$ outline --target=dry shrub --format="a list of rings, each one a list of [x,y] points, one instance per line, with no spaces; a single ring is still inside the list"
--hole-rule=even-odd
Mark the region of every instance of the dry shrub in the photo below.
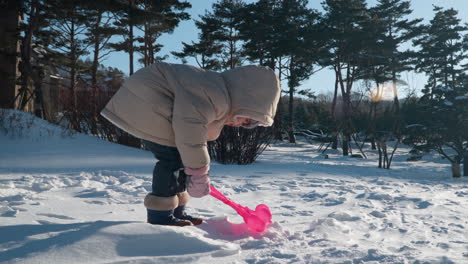
[[[219,138],[215,141],[209,142],[208,147],[211,158],[223,164],[237,164],[241,165],[253,163],[256,159],[265,149],[271,142],[273,138],[272,128],[258,127],[254,129],[247,129],[225,126]]]

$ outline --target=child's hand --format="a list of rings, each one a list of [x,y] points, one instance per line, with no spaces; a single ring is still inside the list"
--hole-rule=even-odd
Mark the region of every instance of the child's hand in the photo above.
[[[209,170],[209,166],[204,166],[204,167],[196,169],[189,168],[185,168],[185,172],[188,176],[188,183],[187,190],[190,196],[198,198],[204,197],[210,193],[210,185]]]

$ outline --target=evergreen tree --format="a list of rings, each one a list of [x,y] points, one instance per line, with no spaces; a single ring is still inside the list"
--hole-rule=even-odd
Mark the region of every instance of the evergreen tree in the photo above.
[[[336,132],[341,131],[343,135],[342,140],[343,155],[349,155],[349,144],[353,130],[351,119],[352,108],[351,99],[353,85],[357,78],[359,78],[362,67],[367,61],[366,50],[375,41],[371,31],[369,32],[370,17],[365,0],[327,0],[322,4],[325,12],[322,22],[323,32],[329,39],[328,43],[325,45],[328,52],[326,59],[320,61],[322,65],[332,68],[336,74],[334,107],[336,104],[338,89],[341,90],[342,100],[342,108],[343,120],[340,125],[335,128]],[[332,109],[332,116],[335,116],[334,109]]]
[[[118,29],[113,25],[113,12],[116,12],[121,5],[117,2],[113,0],[105,0],[101,1],[85,1],[87,17],[86,25],[89,30],[85,33],[86,41],[92,49],[92,55],[93,61],[90,69],[92,85],[95,86],[98,82],[98,68],[102,59],[108,55],[111,51],[110,41],[112,37],[119,33]]]
[[[132,75],[134,72],[134,57],[136,48],[135,44],[137,37],[135,31],[135,26],[143,24],[145,17],[145,12],[138,5],[138,0],[122,0],[122,2],[118,1],[119,5],[119,9],[114,12],[114,15],[117,21],[114,21],[114,25],[118,28],[119,35],[123,37],[123,40],[119,42],[113,43],[110,46],[117,51],[123,51],[129,54],[129,75]]]
[[[430,80],[423,91],[424,94],[420,101],[423,117],[416,123],[408,127],[408,135],[407,142],[414,144],[415,151],[426,151],[435,150],[452,163],[454,176],[460,176],[460,164],[463,159],[463,154],[468,148],[468,113],[467,109],[468,101],[468,88],[466,75],[463,71],[464,61],[467,57],[467,53],[464,34],[467,30],[467,26],[462,26],[460,20],[457,16],[458,12],[452,9],[445,10],[439,7],[434,7],[435,16],[425,28],[423,36],[414,42],[420,47],[417,69],[427,74]]]
[[[212,11],[200,16],[200,20],[196,21],[196,26],[200,29],[199,42],[190,44],[183,43],[184,47],[183,51],[178,53],[176,52],[172,53],[177,57],[183,59],[186,57],[194,57],[200,67],[207,69],[222,70],[232,69],[241,65],[244,58],[239,31],[239,21],[238,17],[244,4],[241,0],[219,0],[212,5]]]
[[[278,9],[277,19],[282,22],[276,25],[277,31],[282,33],[277,35],[278,41],[278,53],[288,59],[286,67],[288,73],[287,77],[289,92],[289,110],[288,131],[289,139],[290,143],[295,143],[294,128],[294,96],[296,89],[302,81],[310,77],[313,72],[313,66],[319,59],[318,55],[322,49],[322,43],[319,38],[320,34],[317,25],[319,14],[314,10],[307,8],[308,1],[304,0],[282,0]]]
[[[279,48],[279,38],[282,34],[279,26],[283,21],[278,17],[279,13],[279,9],[281,1],[277,0],[259,0],[257,2],[245,5],[245,7],[240,10],[238,18],[239,20],[239,30],[240,36],[244,43],[243,47],[245,54],[249,60],[271,68],[277,72],[281,81],[283,78],[283,68],[284,54],[281,54]],[[275,135],[275,139],[279,140],[283,140],[283,111],[283,97],[280,98],[273,126],[273,130]]]
[[[464,48],[463,32],[467,30],[467,26],[461,25],[461,20],[457,17],[458,13],[456,10],[452,9],[445,10],[440,7],[434,6],[435,15],[428,25],[424,27],[424,31],[421,37],[415,40],[414,44],[420,47],[417,58],[416,70],[427,74],[429,78],[428,83],[423,91],[425,97],[434,97],[435,90],[439,86],[446,88],[456,89],[460,84],[458,80],[460,75],[463,71],[461,63],[467,58],[467,54]]]
[[[172,33],[179,23],[180,21],[189,19],[190,18],[189,14],[183,11],[191,6],[188,2],[180,1],[165,1],[143,0],[138,4],[145,14],[145,18],[142,25],[137,26],[143,33],[142,37],[137,38],[140,45],[136,50],[143,55],[141,61],[145,67],[146,66],[165,59],[167,57],[158,57],[156,54],[160,51],[163,46],[156,43],[160,36],[165,33]]]
[[[172,54],[180,59],[185,63],[187,62],[186,58],[190,57],[194,58],[197,64],[201,68],[211,70],[221,70],[221,64],[217,57],[221,53],[223,46],[217,39],[214,33],[219,27],[217,19],[210,17],[201,17],[201,20],[195,22],[196,27],[200,30],[198,37],[199,38],[198,42],[192,42],[190,45],[182,41],[183,49],[181,52],[172,52]]]
[[[85,34],[88,30],[86,23],[88,19],[85,6],[81,1],[76,0],[63,2],[58,0],[51,0],[46,2],[49,21],[50,38],[47,36],[48,47],[54,55],[51,62],[55,68],[59,69],[61,75],[68,79],[67,87],[68,91],[65,97],[60,99],[66,102],[68,111],[65,113],[65,117],[68,121],[71,129],[81,132],[80,115],[76,110],[78,105],[78,100],[76,92],[77,76],[85,70],[81,62],[80,58],[89,53],[88,49],[89,45],[85,40]]]
[[[427,100],[422,100],[419,108],[420,118],[406,128],[407,135],[405,143],[413,145],[416,152],[427,152],[434,150],[451,162],[453,170],[453,177],[460,177],[460,165],[464,159],[464,155],[468,150],[468,119],[468,83],[464,82],[458,89],[446,88],[439,86],[432,91],[432,97]]]
[[[381,100],[382,94],[385,89],[391,88],[393,92],[393,107],[394,119],[390,121],[391,126],[387,126],[388,131],[398,135],[400,134],[401,126],[400,110],[397,86],[401,72],[411,70],[412,68],[412,63],[409,56],[410,52],[401,50],[402,44],[406,43],[413,38],[419,33],[418,25],[423,19],[416,19],[410,20],[405,18],[412,13],[409,1],[401,0],[379,0],[377,5],[369,10],[371,18],[367,24],[368,32],[372,32],[374,40],[366,51],[367,63],[362,66],[362,72],[360,78],[375,81],[375,88],[371,90],[371,106],[370,104],[368,135],[372,143],[372,148],[375,149],[376,122],[377,106]],[[385,85],[391,82],[391,86]]]
[[[41,49],[41,44],[38,40],[38,36],[45,35],[47,24],[44,1],[38,0],[23,1],[23,16],[28,18],[23,21],[20,28],[23,33],[21,37],[20,60],[19,69],[21,73],[19,80],[21,88],[20,89],[17,102],[19,109],[24,110],[31,101],[34,101],[34,111],[35,115],[41,118],[44,118],[46,114],[44,111],[42,96],[42,79],[44,75],[44,68],[41,63],[46,59],[40,56],[34,56],[34,48]]]
[[[75,89],[78,74],[84,70],[80,61],[81,57],[89,53],[88,49],[89,45],[85,40],[85,34],[88,30],[87,23],[88,19],[85,4],[81,1],[75,0],[69,1],[50,0],[46,2],[48,4],[47,9],[50,20],[49,28],[51,38],[49,38],[50,46],[57,54],[55,60],[55,64],[61,71],[65,72],[69,80],[68,87],[71,95],[74,99],[69,102],[76,106]],[[79,124],[71,120],[74,129],[79,131]]]
[[[412,13],[410,6],[410,2],[405,0],[378,0],[378,4],[369,10],[371,17],[369,28],[372,32],[375,39],[373,45],[369,47],[369,57],[370,67],[369,77],[379,86],[388,81],[391,81],[395,99],[397,100],[396,86],[401,72],[411,70],[411,62],[409,59],[407,51],[401,51],[401,46],[417,36],[419,32],[418,22],[419,24],[423,19],[416,19],[410,20],[406,17]]]
[[[240,38],[244,41],[243,47],[246,55],[250,61],[258,62],[261,65],[268,66],[274,70],[277,66],[277,58],[280,56],[278,48],[279,40],[278,36],[280,35],[279,28],[279,24],[284,22],[277,18],[279,5],[280,1],[264,0],[260,0],[257,2],[245,5],[240,11],[238,16],[239,22],[238,26],[240,34]]]
[[[242,0],[221,0],[213,4],[213,9],[212,13],[208,12],[200,18],[215,22],[214,24],[218,26],[212,33],[221,46],[221,52],[218,57],[221,63],[221,69],[232,69],[243,64],[244,56],[241,44],[241,40],[238,29],[239,22],[237,18],[240,10],[244,4]]]

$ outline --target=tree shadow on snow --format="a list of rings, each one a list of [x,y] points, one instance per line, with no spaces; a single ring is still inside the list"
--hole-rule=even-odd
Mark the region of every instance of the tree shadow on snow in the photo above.
[[[67,246],[73,244],[90,236],[102,229],[110,226],[131,223],[127,221],[98,221],[92,222],[66,224],[25,225],[5,226],[0,226],[0,244],[5,245],[2,247],[11,248],[0,253],[0,262],[6,262],[13,259],[23,257],[32,254],[46,251],[52,248],[57,248]]]

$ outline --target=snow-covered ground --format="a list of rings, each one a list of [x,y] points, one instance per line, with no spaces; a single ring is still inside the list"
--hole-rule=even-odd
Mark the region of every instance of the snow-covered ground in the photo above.
[[[84,135],[63,136],[59,129],[42,121],[26,116],[28,126],[19,129],[22,135],[15,137],[0,130],[0,263],[250,263],[468,263],[468,178],[453,179],[447,162],[434,155],[417,162],[406,162],[408,149],[399,149],[391,170],[378,169],[375,153],[368,151],[369,159],[347,158],[331,151],[327,160],[317,151],[318,145],[300,144],[275,144],[264,152],[254,165],[242,166],[212,165],[211,174],[213,185],[236,202],[252,208],[261,203],[268,204],[273,214],[273,223],[264,234],[234,233],[232,227],[236,230],[246,230],[241,218],[230,208],[211,197],[192,199],[190,211],[206,218],[206,223],[196,227],[177,227],[153,226],[145,223],[145,210],[141,201],[151,187],[151,176],[154,160],[151,153],[106,142]]]

